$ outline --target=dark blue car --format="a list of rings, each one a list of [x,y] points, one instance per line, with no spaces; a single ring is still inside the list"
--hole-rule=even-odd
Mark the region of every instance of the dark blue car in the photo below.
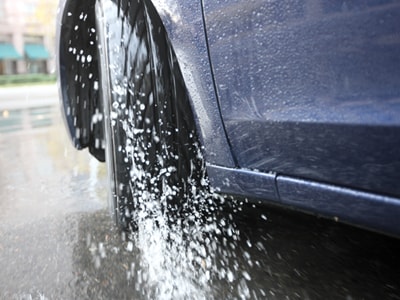
[[[129,226],[142,201],[157,199],[173,214],[182,210],[182,199],[201,197],[201,188],[210,185],[222,194],[245,196],[263,203],[274,203],[400,237],[400,2],[395,0],[359,0],[339,1],[317,0],[239,0],[223,1],[201,0],[89,0],[83,1],[63,0],[58,20],[58,44],[59,81],[66,121],[73,142],[77,149],[87,148],[97,159],[108,162],[116,220],[123,226]]]

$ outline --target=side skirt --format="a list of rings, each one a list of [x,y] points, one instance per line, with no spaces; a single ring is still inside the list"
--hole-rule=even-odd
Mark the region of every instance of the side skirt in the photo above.
[[[275,204],[314,214],[367,229],[398,237],[400,237],[400,199],[371,193],[348,188],[275,174],[260,173],[256,171],[228,168],[212,165],[206,165],[211,184],[219,192],[226,194],[248,197],[249,199],[258,203]]]

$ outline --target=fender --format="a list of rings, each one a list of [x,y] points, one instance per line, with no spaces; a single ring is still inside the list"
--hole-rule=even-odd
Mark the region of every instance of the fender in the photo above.
[[[197,124],[198,131],[204,150],[205,157],[208,164],[234,168],[237,167],[225,130],[220,110],[213,77],[212,74],[212,68],[209,57],[207,41],[203,15],[203,1],[199,0],[193,1],[171,0],[153,0],[152,2],[166,29],[168,36],[176,55],[189,95]]]

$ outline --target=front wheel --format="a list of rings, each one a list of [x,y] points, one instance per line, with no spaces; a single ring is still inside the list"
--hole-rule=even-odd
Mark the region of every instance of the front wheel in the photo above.
[[[153,7],[146,1],[130,1],[126,7],[122,4],[118,7],[115,2],[99,0],[96,5],[97,28],[100,45],[100,55],[101,91],[104,108],[106,140],[106,156],[111,186],[111,207],[116,217],[117,224],[124,228],[135,227],[136,221],[143,216],[149,217],[160,213],[166,215],[170,219],[180,215],[191,202],[195,201],[197,189],[205,178],[204,164],[200,151],[191,108],[186,90],[179,67],[163,26]]]

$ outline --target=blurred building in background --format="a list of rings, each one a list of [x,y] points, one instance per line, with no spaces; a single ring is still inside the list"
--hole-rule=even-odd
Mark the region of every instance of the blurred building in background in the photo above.
[[[55,66],[54,52],[55,44],[55,22],[58,0],[0,0],[0,75],[22,74],[33,73],[49,73],[53,71]]]

